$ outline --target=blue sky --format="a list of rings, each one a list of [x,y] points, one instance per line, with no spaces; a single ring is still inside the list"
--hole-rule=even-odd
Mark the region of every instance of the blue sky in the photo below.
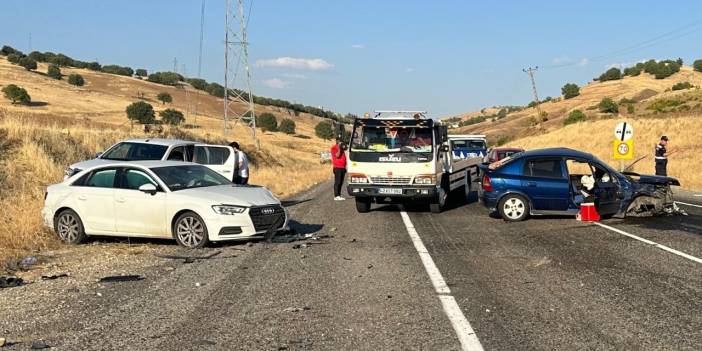
[[[540,65],[536,78],[541,97],[560,95],[560,87],[567,82],[584,84],[613,64],[630,64],[648,58],[683,58],[687,64],[702,56],[702,1],[651,2],[631,1],[540,1],[394,1],[254,0],[249,25],[250,56],[253,67],[254,94],[287,99],[340,112],[362,113],[374,109],[426,109],[434,116],[444,116],[494,105],[525,104],[532,100],[529,80],[522,68]],[[80,60],[98,60],[104,64],[120,64],[151,71],[172,70],[174,57],[189,76],[196,76],[201,0],[98,1],[92,0],[3,0],[0,4],[0,42],[27,52],[31,32],[33,50],[61,52]],[[225,0],[206,0],[204,55],[202,77],[211,81],[223,81],[223,42]]]

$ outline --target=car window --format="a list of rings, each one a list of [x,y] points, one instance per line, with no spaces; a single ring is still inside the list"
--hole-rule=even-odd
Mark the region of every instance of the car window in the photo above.
[[[168,147],[163,145],[158,145],[146,143],[128,142],[122,142],[111,148],[101,156],[102,159],[126,161],[141,160],[161,160],[163,157]]]
[[[525,163],[525,167],[524,174],[529,176],[549,178],[563,178],[562,168],[562,164],[561,160],[557,159],[553,159],[549,160],[529,160]]]
[[[212,170],[206,167],[198,165],[184,165],[182,166],[176,166],[156,167],[151,169],[165,184],[171,191],[176,191],[186,189],[232,184],[229,180]]]
[[[207,146],[196,146],[193,159],[193,162],[200,164],[217,165],[224,165],[229,158],[231,153],[229,148],[225,147]]]
[[[573,176],[592,175],[592,171],[590,167],[589,163],[572,159],[568,159],[566,162],[567,169],[569,176]]]
[[[100,170],[94,171],[83,185],[85,186],[92,187],[113,188],[116,173],[116,169],[104,169]]]
[[[172,149],[170,153],[169,152],[168,160],[177,161],[185,161],[185,149],[183,146],[179,146]]]
[[[152,184],[158,187],[157,183],[147,174],[140,170],[134,169],[128,169],[123,172],[120,188],[137,190],[140,187],[145,184]]]
[[[616,178],[611,176],[611,174],[605,169],[599,165],[595,164],[592,164],[592,166],[595,171],[594,175],[595,177],[596,182],[601,183],[606,183],[615,182],[616,184]]]

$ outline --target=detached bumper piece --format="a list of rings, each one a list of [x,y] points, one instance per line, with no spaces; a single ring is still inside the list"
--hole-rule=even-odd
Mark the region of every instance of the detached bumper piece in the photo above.
[[[405,198],[409,199],[422,198],[432,198],[436,196],[436,186],[393,186],[371,185],[362,185],[349,185],[347,189],[350,196],[358,197],[397,198]]]
[[[253,207],[249,210],[249,215],[254,226],[256,232],[275,230],[282,229],[285,223],[285,212],[282,206],[277,205]]]

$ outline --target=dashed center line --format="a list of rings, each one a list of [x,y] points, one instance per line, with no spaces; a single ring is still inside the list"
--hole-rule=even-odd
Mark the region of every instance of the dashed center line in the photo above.
[[[409,216],[404,210],[400,212],[408,233],[416,249],[440,300],[445,313],[449,319],[459,339],[463,351],[484,351],[483,347],[473,329],[458,305],[443,277],[438,269],[415,228]]]
[[[597,222],[593,222],[594,224],[609,230],[617,233],[645,243],[674,254],[680,256],[698,263],[702,263],[702,259],[688,254],[674,249],[669,247],[637,236],[616,228]]]

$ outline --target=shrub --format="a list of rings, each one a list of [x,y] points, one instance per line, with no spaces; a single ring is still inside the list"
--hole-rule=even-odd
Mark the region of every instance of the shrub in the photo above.
[[[172,102],[172,97],[169,93],[165,92],[162,92],[157,95],[157,99],[163,103],[161,104],[170,103]]]
[[[146,77],[148,76],[147,71],[146,69],[136,69],[135,74],[136,76],[141,77]]]
[[[149,75],[147,79],[148,81],[160,84],[167,85],[176,85],[179,81],[183,81],[184,77],[178,73],[172,72],[157,72]]]
[[[633,67],[628,67],[624,69],[623,74],[627,76],[637,76],[641,74],[642,68],[639,66],[635,66]]]
[[[315,132],[316,136],[322,139],[326,140],[330,140],[334,138],[334,131],[332,127],[331,122],[325,121],[323,121],[318,123],[315,127]]]
[[[119,75],[128,76],[132,76],[134,73],[133,69],[129,67],[116,65],[104,65],[106,66],[102,66],[102,72]]]
[[[662,61],[658,63],[658,68],[656,73],[654,74],[656,79],[663,79],[668,77],[678,72],[679,72],[681,66],[674,61],[666,60],[667,61]]]
[[[162,121],[168,125],[177,126],[184,122],[185,120],[183,113],[175,109],[169,109],[162,110],[159,114]]]
[[[549,116],[548,112],[542,110],[539,116],[542,122],[544,122],[548,121],[548,116]]]
[[[571,111],[565,119],[564,121],[564,125],[567,125],[577,123],[588,120],[586,116],[581,110],[577,109],[572,111]]]
[[[31,102],[31,98],[25,89],[18,86],[14,84],[10,84],[1,89],[4,94],[5,98],[9,99],[13,104],[18,103],[24,104],[28,104]]]
[[[614,113],[614,114],[618,113],[618,104],[610,98],[606,98],[602,99],[598,106],[600,112],[607,113]]]
[[[83,78],[80,74],[70,74],[68,77],[68,83],[77,86],[82,86],[86,83],[85,82]]]
[[[598,78],[601,82],[614,80],[618,80],[622,78],[622,73],[620,69],[615,67],[612,67],[604,73]]]
[[[577,96],[580,95],[579,87],[575,84],[571,83],[568,83],[563,86],[561,90],[563,95],[565,99],[569,99]]]
[[[11,53],[7,55],[7,61],[13,64],[19,64],[19,62],[22,58],[23,57],[21,54],[15,53]]]
[[[37,62],[34,60],[30,58],[25,56],[26,57],[22,57],[19,61],[18,64],[23,67],[27,70],[33,70],[37,69]]]
[[[693,68],[695,71],[702,72],[702,59],[697,59],[699,60],[694,61],[693,66]]]
[[[131,104],[126,108],[127,118],[132,121],[136,121],[140,123],[145,124],[153,123],[155,120],[155,114],[152,106],[144,101],[139,101]]]
[[[672,86],[672,91],[689,89],[693,88],[693,86],[691,83],[687,82],[679,82]]]
[[[87,69],[95,71],[101,71],[102,67],[98,62],[88,62],[86,66]]]
[[[277,131],[278,125],[276,117],[272,114],[267,112],[257,116],[256,121],[257,126],[264,131]]]
[[[501,146],[506,144],[508,143],[510,139],[509,136],[504,135],[500,135],[502,136],[499,136],[496,142],[497,147],[498,146]]]
[[[209,85],[208,83],[206,90],[209,94],[220,98],[224,98],[224,87],[221,85],[217,83],[210,83]]]
[[[291,134],[289,135],[295,134],[296,130],[296,126],[295,122],[291,119],[287,118],[284,118],[280,123],[278,130],[286,134]]]
[[[59,66],[73,66],[75,61],[71,58],[63,54],[57,54],[53,56],[47,56],[47,62],[50,63],[55,64]]]
[[[534,116],[530,116],[527,120],[527,124],[530,126],[534,126],[538,125],[538,121],[536,117]]]
[[[4,45],[0,50],[0,55],[7,56],[11,54],[22,54],[22,52],[11,47],[7,45]]]
[[[630,114],[634,114],[635,112],[635,106],[632,104],[628,104],[627,107],[627,113]]]
[[[633,104],[637,102],[635,99],[626,98],[622,98],[619,100],[619,104]]]
[[[531,101],[527,106],[528,108],[532,108],[538,105],[538,104],[540,104],[535,101]]]
[[[30,58],[38,62],[46,62],[47,58],[45,54],[38,51],[33,51],[27,56]]]
[[[186,80],[193,88],[204,91],[207,90],[208,84],[206,80],[198,78],[190,78]]]
[[[62,75],[59,66],[55,65],[51,64],[53,65],[49,65],[47,72],[47,75],[52,78],[59,80],[63,79],[62,78]]]
[[[683,104],[683,102],[678,100],[670,99],[658,99],[652,103],[646,108],[648,109],[657,112],[665,112],[665,110],[669,108],[673,108]]]

